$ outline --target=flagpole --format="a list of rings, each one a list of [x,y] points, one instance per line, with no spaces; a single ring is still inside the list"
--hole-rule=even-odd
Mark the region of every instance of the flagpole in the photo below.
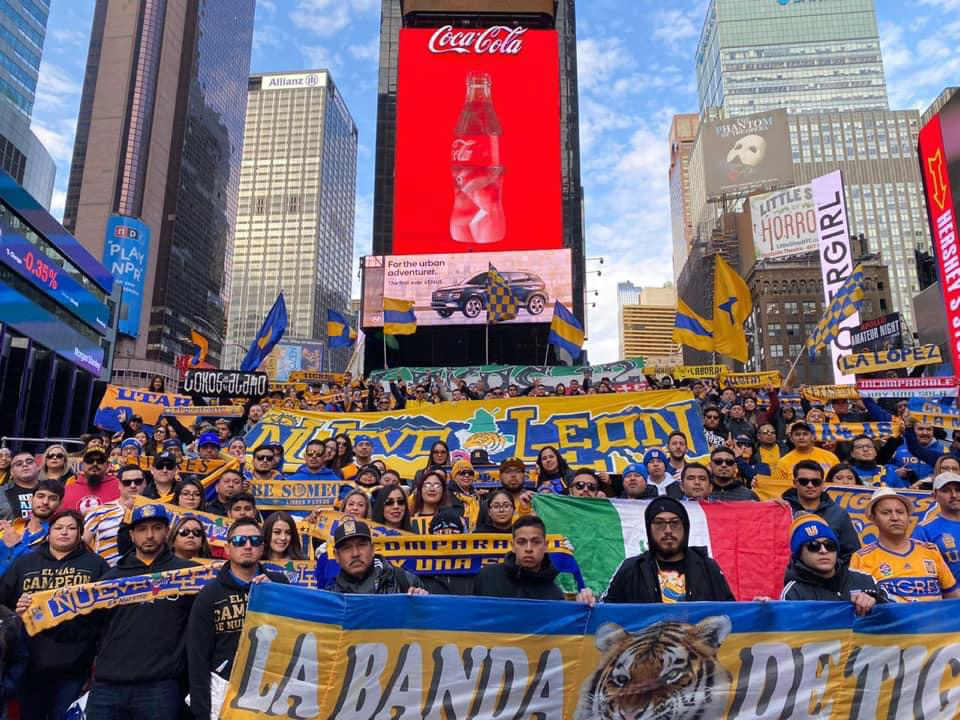
[[[550,343],[548,342],[546,346],[544,365],[546,368],[548,361],[550,347]]]
[[[489,319],[485,326],[485,365],[489,365]]]
[[[386,334],[385,327],[382,333],[383,345],[384,369],[388,369],[387,356],[387,349]]]

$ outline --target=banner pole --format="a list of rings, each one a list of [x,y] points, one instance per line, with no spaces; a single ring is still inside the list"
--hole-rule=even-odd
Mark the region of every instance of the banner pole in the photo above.
[[[489,329],[490,325],[489,320],[485,325],[485,365],[489,365]]]
[[[550,347],[550,345],[549,341],[546,345],[546,347],[544,365],[546,368],[548,361]]]
[[[382,333],[383,343],[384,370],[388,369],[387,356],[387,349],[386,334],[385,329],[384,329]]]

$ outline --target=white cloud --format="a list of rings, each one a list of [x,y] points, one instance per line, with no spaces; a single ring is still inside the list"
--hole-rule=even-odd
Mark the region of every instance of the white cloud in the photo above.
[[[62,221],[65,204],[66,195],[66,191],[60,188],[55,188],[52,195],[50,212],[58,221]]]
[[[620,39],[614,36],[608,36],[601,39],[595,38],[580,39],[577,43],[578,78],[581,91],[585,90],[602,89],[608,85],[613,74],[622,70],[633,67],[633,60]]]
[[[336,76],[340,75],[339,70],[342,65],[342,58],[339,53],[333,52],[326,46],[318,45],[300,45],[299,50],[305,59],[307,68],[328,69]]]
[[[367,43],[350,45],[348,49],[349,54],[356,59],[374,63],[375,64],[379,62],[379,53],[380,45],[378,36],[374,36]]]
[[[675,53],[688,55],[693,42],[699,38],[700,30],[698,23],[702,23],[703,13],[698,13],[696,8],[687,12],[676,9],[662,10],[657,12],[654,17],[654,37],[662,42]]]
[[[347,27],[351,18],[351,4],[342,0],[299,0],[295,8],[290,15],[290,19],[295,26],[303,31],[323,37],[328,37],[337,33]]]
[[[65,104],[70,103],[73,98],[78,98],[82,88],[82,75],[79,82],[68,71],[44,58],[41,62],[39,70],[36,94],[35,113],[55,110],[59,113]]]
[[[65,167],[69,169],[72,158],[74,140],[76,130],[75,119],[72,118],[58,121],[55,128],[43,123],[34,117],[31,126],[32,130],[43,144],[61,169]]]
[[[258,10],[262,9],[270,13],[275,13],[277,8],[275,0],[257,0],[256,6]]]

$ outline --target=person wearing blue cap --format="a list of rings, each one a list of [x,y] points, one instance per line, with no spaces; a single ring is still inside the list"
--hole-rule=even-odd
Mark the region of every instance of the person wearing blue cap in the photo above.
[[[654,498],[658,496],[658,489],[647,484],[647,480],[643,472],[641,464],[633,463],[624,468],[622,472],[623,491],[620,497],[624,499],[636,499],[641,500]]]
[[[200,435],[197,441],[197,448],[198,454],[201,459],[209,460],[218,459],[221,450],[220,439],[216,432],[207,432]]]
[[[120,446],[121,456],[124,464],[129,463],[136,463],[142,453],[143,447],[138,439],[130,437],[122,441]]]
[[[658,496],[666,496],[678,499],[682,496],[682,489],[672,474],[668,474],[667,470],[669,462],[669,457],[664,451],[658,448],[654,448],[645,453],[643,463],[647,473],[647,484],[656,490]]]
[[[833,530],[819,515],[802,513],[796,517],[791,527],[790,545],[792,558],[787,570],[781,600],[817,601],[848,600],[852,602],[857,615],[864,615],[878,603],[887,601],[886,595],[869,574],[848,568],[838,557],[839,542]]]

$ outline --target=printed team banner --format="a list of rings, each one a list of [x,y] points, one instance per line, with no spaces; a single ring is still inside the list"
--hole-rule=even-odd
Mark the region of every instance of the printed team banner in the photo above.
[[[190,405],[171,408],[167,414],[175,416],[192,416],[215,417],[242,417],[244,413],[244,407],[239,405],[220,405],[198,406]]]
[[[239,459],[235,458],[225,459],[218,459],[184,458],[177,464],[177,469],[180,473],[187,474],[207,476],[220,470],[229,464],[232,468],[239,464]],[[137,463],[142,469],[146,471],[153,470],[155,458],[143,455],[138,458]]]
[[[272,571],[284,575],[290,584],[313,589],[318,589],[316,566],[316,561],[312,560],[292,560],[284,563],[268,562],[265,561],[261,563],[266,570]]]
[[[855,618],[850,602],[697,603],[587,607],[573,602],[513,601],[489,598],[342,595],[265,583],[253,587],[221,716],[226,720],[299,717],[332,720],[395,718],[589,720],[720,720],[877,719],[939,720],[958,717],[960,678],[954,670],[960,663],[960,601],[879,606],[863,618]]]
[[[132,388],[109,384],[94,417],[94,424],[101,429],[113,432],[123,431],[123,423],[136,414],[141,417],[145,426],[154,427],[162,415],[169,414],[172,409],[189,406],[192,402],[191,398],[179,394],[150,392],[142,388]]]
[[[782,383],[782,378],[779,371],[759,371],[761,372],[739,373],[728,373],[722,377],[727,386],[732,388],[743,389],[779,388]]]
[[[250,490],[256,499],[258,510],[285,510],[289,512],[306,512],[322,508],[332,508],[338,499],[339,490],[343,483],[337,481],[299,480],[288,479],[261,481],[254,479],[250,480]]]
[[[249,372],[225,370],[200,370],[187,370],[184,381],[184,392],[197,394],[203,396],[218,396],[222,395],[259,398],[266,394],[268,388],[269,378],[265,372]]]
[[[960,414],[944,412],[938,407],[936,412],[931,408],[927,407],[922,411],[915,411],[911,409],[910,416],[916,419],[917,424],[924,425],[929,425],[949,431],[960,430]]]
[[[292,383],[332,383],[343,384],[347,378],[346,374],[342,373],[323,372],[316,370],[294,370],[289,373],[288,381]]]
[[[728,373],[728,367],[721,365],[707,365],[703,366],[679,366],[672,368],[672,376],[677,380],[693,379],[722,378]]]
[[[588,467],[615,473],[630,463],[641,462],[646,449],[666,446],[670,432],[678,429],[687,436],[692,457],[708,454],[699,405],[688,391],[656,391],[643,393],[623,393],[541,398],[517,398],[449,403],[375,413],[322,413],[273,410],[246,435],[247,447],[256,447],[266,442],[280,442],[284,445],[285,472],[293,472],[302,462],[306,443],[315,438],[325,439],[341,433],[370,435],[374,456],[389,457],[390,467],[409,479],[427,464],[431,445],[441,439],[453,450],[485,450],[492,464],[514,457],[533,465],[541,447],[555,445],[571,467]]]
[[[942,362],[940,347],[936,345],[925,345],[916,347],[854,354],[838,357],[838,368],[844,375],[872,373],[895,369],[937,364]]]
[[[213,547],[226,547],[228,531],[233,521],[229,518],[210,513],[186,509],[173,504],[139,496],[134,498],[134,508],[144,505],[162,504],[171,520],[171,527],[184,517],[196,518],[205,530],[208,542]],[[125,513],[124,522],[130,523],[132,509]]]
[[[875,398],[930,398],[957,397],[957,379],[953,376],[947,377],[890,378],[880,379],[867,379],[858,381],[855,385],[860,396]]]
[[[832,441],[839,442],[848,442],[858,435],[864,435],[871,438],[884,439],[891,437],[899,437],[902,431],[902,423],[898,418],[891,421],[875,421],[859,423],[851,422],[838,422],[816,423],[811,424],[816,442]]]
[[[859,393],[854,385],[819,385],[817,386],[804,386],[801,391],[803,395],[808,401],[815,402],[825,402],[837,399],[843,399],[854,400],[859,398]]]
[[[751,196],[749,200],[755,253],[758,260],[768,258],[781,258],[818,251],[818,241],[816,219],[812,188],[809,183],[785,190]]]

